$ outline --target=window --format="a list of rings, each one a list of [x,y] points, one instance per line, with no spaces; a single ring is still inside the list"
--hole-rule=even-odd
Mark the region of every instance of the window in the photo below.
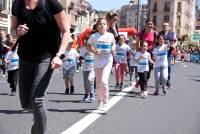
[[[182,8],[182,2],[178,2],[177,7],[177,12],[181,12]]]
[[[157,2],[154,3],[153,12],[157,12]]]
[[[164,5],[164,12],[170,12],[170,2],[165,2]]]
[[[157,25],[156,21],[157,22],[156,20],[156,16],[153,16],[153,24],[156,25]]]
[[[1,0],[0,3],[0,10],[2,10],[6,9],[6,0]]]
[[[164,15],[164,22],[169,22],[169,15]]]
[[[179,16],[181,15],[177,16],[177,25],[180,26],[181,26],[181,16]]]

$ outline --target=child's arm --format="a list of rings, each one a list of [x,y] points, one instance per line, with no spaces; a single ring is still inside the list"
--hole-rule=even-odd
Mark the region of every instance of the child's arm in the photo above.
[[[155,63],[151,58],[151,56],[149,56],[148,59],[150,63],[154,64]]]
[[[7,52],[5,56],[4,61],[6,64],[9,64],[9,52]]]
[[[116,51],[116,46],[115,42],[112,43],[112,47],[111,51],[112,55],[115,55]]]

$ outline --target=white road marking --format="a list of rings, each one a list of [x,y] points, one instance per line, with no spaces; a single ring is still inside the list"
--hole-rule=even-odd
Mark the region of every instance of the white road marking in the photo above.
[[[93,111],[77,122],[69,128],[62,132],[61,134],[79,134],[96,120],[101,116],[103,115],[101,111],[99,110],[95,110]],[[126,88],[125,88],[115,96],[110,99],[107,105],[107,109],[105,110],[106,112],[118,102],[133,89],[133,86],[131,86]]]

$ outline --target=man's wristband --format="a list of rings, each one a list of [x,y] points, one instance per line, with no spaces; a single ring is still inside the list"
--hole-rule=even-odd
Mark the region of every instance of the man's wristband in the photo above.
[[[55,55],[61,59],[61,60],[65,58],[65,55],[63,54],[60,55],[58,54]]]

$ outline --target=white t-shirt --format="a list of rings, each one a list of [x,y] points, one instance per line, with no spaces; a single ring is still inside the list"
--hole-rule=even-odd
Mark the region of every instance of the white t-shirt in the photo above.
[[[136,54],[136,50],[131,52],[133,53],[132,54],[130,60],[130,66],[137,66],[137,63],[135,58]]]
[[[19,68],[19,57],[17,53],[17,50],[13,51],[8,51],[5,56],[5,60],[6,60],[10,63],[7,64],[8,68],[7,69],[8,71],[15,70]]]
[[[169,49],[168,45],[164,44],[162,46],[158,46],[153,49],[153,52],[152,52],[155,57],[156,58],[154,67],[168,66],[168,62],[167,55]]]
[[[141,51],[140,51],[136,52],[135,60],[136,59],[137,59],[143,55],[145,57],[139,61],[138,60],[137,67],[137,72],[139,72],[143,73],[145,71],[149,71],[149,59],[151,59],[151,56],[149,52],[141,53]]]
[[[80,56],[83,57],[84,61],[85,59],[85,63],[83,65],[82,63],[83,71],[93,71],[94,69],[94,54],[93,53],[89,53],[85,47],[84,47],[82,48],[81,48],[80,52]]]
[[[106,32],[105,34],[101,34],[97,32],[98,33],[94,33],[90,38],[89,37],[88,44],[93,45],[95,51],[96,50],[100,50],[101,55],[94,55],[94,68],[102,68],[107,64],[111,62],[113,62],[113,57],[111,53],[112,44],[116,43],[115,42],[115,41],[114,37],[112,33]]]
[[[65,54],[65,58],[63,60],[63,68],[68,69],[72,67],[76,66],[77,62],[76,64],[76,61],[79,56],[78,52],[75,50],[77,49],[71,48],[70,52],[69,50],[66,50],[64,54]]]
[[[115,61],[115,62],[120,63],[127,63],[127,53],[132,49],[128,46],[130,45],[128,45],[124,43],[124,44],[121,45],[121,47],[118,43],[116,46],[116,53],[114,57]]]

